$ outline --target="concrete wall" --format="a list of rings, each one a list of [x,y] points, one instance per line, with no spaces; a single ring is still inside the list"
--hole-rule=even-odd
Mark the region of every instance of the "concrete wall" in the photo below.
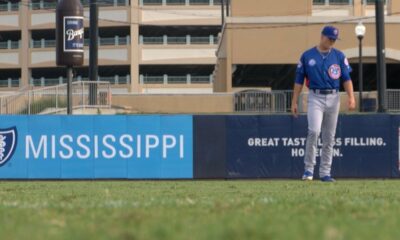
[[[215,72],[214,79],[218,79],[223,81],[216,81],[215,81],[213,85],[213,91],[216,92],[224,92],[227,88],[228,81],[224,81],[222,79],[226,78],[226,64],[227,66],[226,58],[222,58],[220,59],[219,59],[215,68]]]
[[[232,29],[227,30],[232,32],[232,48],[227,50],[232,50],[232,64],[272,64],[289,63],[293,64],[297,63],[302,53],[307,49],[317,45],[319,43],[321,30],[325,24],[323,23],[317,23],[313,25],[292,27],[288,24],[258,24],[257,26],[250,24],[232,24]],[[357,23],[344,23],[334,25],[339,28],[341,40],[337,41],[334,47],[349,52],[352,50],[357,51],[358,58],[358,40],[354,33],[354,29]],[[400,41],[397,39],[400,32],[400,21],[396,23],[387,23],[385,27],[386,29],[386,49],[394,51],[400,51]],[[367,31],[363,44],[364,48],[375,48],[376,43],[375,24],[372,22],[365,23]],[[399,61],[400,59],[395,56],[387,56],[393,60]],[[275,29],[274,26],[280,26]]]
[[[272,0],[231,0],[232,17],[266,16],[274,16],[297,15],[311,15],[312,9],[312,0],[278,0],[280,1]]]
[[[131,94],[127,95],[116,95],[112,97],[112,105],[129,107],[132,112],[141,113],[158,113],[162,114],[166,113],[170,114],[187,113],[229,113],[233,112],[233,96],[230,94],[217,94],[181,95],[138,95]]]

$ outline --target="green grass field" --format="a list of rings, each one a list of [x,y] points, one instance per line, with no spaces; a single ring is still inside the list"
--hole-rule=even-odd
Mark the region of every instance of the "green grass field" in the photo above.
[[[317,182],[283,181],[116,181],[102,182],[98,181],[64,182],[0,182],[0,239],[186,239],[332,239],[400,239],[400,181],[378,180],[359,180],[351,181],[343,180],[333,184]]]

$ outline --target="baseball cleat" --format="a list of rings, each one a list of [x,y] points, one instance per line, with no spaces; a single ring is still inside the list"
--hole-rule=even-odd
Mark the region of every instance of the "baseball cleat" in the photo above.
[[[310,173],[312,172],[306,170],[303,175],[302,178],[302,180],[306,180],[310,181],[313,180],[313,173]]]
[[[335,182],[336,180],[330,176],[325,176],[320,179],[322,182]]]

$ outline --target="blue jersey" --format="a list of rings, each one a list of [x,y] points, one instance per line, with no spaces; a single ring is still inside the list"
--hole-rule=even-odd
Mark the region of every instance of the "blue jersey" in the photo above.
[[[295,83],[303,85],[305,77],[309,81],[307,85],[311,89],[339,89],[341,81],[346,81],[351,80],[350,76],[351,68],[345,55],[340,51],[334,48],[331,49],[329,53],[324,54],[320,52],[316,46],[304,52],[298,64],[296,72],[296,78]]]

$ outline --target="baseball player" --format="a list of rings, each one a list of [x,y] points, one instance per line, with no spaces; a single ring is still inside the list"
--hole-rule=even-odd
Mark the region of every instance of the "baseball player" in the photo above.
[[[308,131],[304,161],[305,165],[305,169],[302,180],[313,180],[314,167],[316,163],[317,143],[318,138],[321,131],[322,144],[323,142],[319,174],[321,181],[326,182],[332,182],[336,181],[331,177],[331,169],[333,154],[333,147],[335,143],[335,135],[340,104],[340,98],[339,93],[340,83],[343,83],[344,88],[348,96],[348,106],[349,110],[355,109],[355,100],[353,90],[353,85],[350,76],[351,68],[344,54],[333,47],[339,35],[339,30],[332,26],[325,26],[322,31],[321,37],[319,45],[308,50],[303,53],[297,67],[291,111],[296,118],[298,114],[298,107],[297,102],[305,80],[309,88],[307,117],[308,121]]]

